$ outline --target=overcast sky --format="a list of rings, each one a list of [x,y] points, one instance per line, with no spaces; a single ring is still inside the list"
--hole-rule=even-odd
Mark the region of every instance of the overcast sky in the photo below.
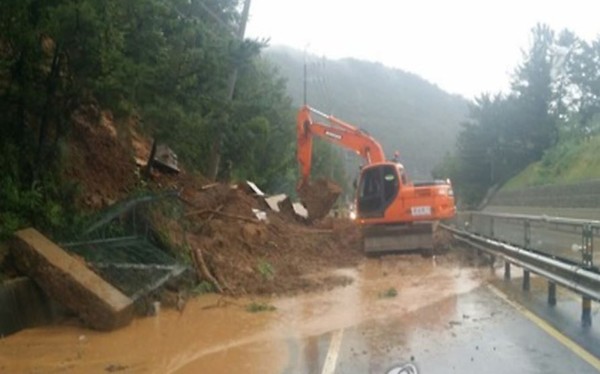
[[[348,0],[252,0],[250,15],[246,37],[269,37],[272,45],[282,44],[301,49],[308,46],[308,52],[333,58],[352,57],[374,61],[415,73],[450,92],[458,93],[470,98],[484,91],[495,92],[508,89],[511,72],[521,59],[521,51],[529,45],[530,29],[538,22],[546,23],[556,30],[568,28],[584,39],[594,39],[600,32],[600,2],[593,0],[530,1],[526,0],[447,0],[372,0],[368,1]]]

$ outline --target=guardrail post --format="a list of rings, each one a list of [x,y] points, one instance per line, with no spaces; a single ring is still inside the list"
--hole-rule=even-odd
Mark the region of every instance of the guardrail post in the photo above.
[[[531,235],[530,225],[530,221],[528,220],[524,220],[524,248],[526,249],[530,249]]]
[[[586,297],[582,297],[582,311],[581,320],[582,326],[586,327],[590,327],[592,325],[591,310],[591,299]]]
[[[511,266],[510,262],[506,261],[505,260],[504,267],[504,279],[506,280],[510,280],[511,276]]]
[[[585,224],[582,229],[582,262],[583,266],[588,267],[593,267],[593,229],[591,224]]]
[[[493,274],[494,270],[494,266],[496,261],[496,257],[495,255],[491,255],[490,258],[490,268]]]
[[[530,273],[528,270],[524,270],[523,273],[523,282],[522,287],[524,291],[529,291],[530,289]]]
[[[555,306],[557,301],[556,298],[556,284],[553,282],[549,281],[548,284],[548,304],[551,306]]]
[[[490,238],[494,238],[495,237],[494,232],[494,218],[492,217],[490,217]]]

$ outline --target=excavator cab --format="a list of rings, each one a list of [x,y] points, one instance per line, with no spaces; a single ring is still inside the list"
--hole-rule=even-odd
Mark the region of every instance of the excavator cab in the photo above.
[[[392,163],[384,163],[371,166],[363,170],[357,193],[357,197],[359,217],[368,218],[383,217],[387,208],[395,199],[399,191],[401,183],[401,177],[398,172],[398,167]]]

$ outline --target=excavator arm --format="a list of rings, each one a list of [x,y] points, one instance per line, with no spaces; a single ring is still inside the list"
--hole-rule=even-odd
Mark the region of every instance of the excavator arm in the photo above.
[[[347,149],[352,150],[358,155],[365,159],[368,164],[376,163],[385,161],[385,155],[382,146],[372,137],[364,131],[332,116],[323,113],[308,106],[304,106],[298,111],[297,122],[297,159],[300,166],[301,178],[298,187],[300,189],[308,184],[311,167],[312,145],[313,136],[318,136],[332,143]],[[311,116],[311,112],[326,119],[327,123],[314,122]]]

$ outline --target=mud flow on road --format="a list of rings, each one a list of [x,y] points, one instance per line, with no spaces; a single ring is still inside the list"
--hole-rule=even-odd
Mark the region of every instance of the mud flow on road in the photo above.
[[[353,279],[350,284],[329,291],[288,297],[252,299],[248,298],[230,298],[208,295],[191,300],[183,311],[163,310],[156,316],[137,320],[128,328],[109,334],[90,331],[75,326],[63,325],[27,330],[0,341],[0,372],[102,372],[120,368],[132,372],[229,372],[236,371],[263,373],[285,371],[294,353],[288,346],[293,340],[299,347],[314,337],[332,331],[355,326],[370,320],[380,320],[412,312],[430,304],[477,287],[483,279],[479,269],[463,266],[464,261],[454,255],[425,258],[419,255],[405,255],[363,260],[358,267],[335,270],[318,276],[324,278],[328,276]],[[257,313],[248,312],[248,305],[264,305],[274,305],[275,310]],[[296,365],[309,369],[312,363],[296,361]],[[395,297],[385,294],[392,288],[398,293]]]

